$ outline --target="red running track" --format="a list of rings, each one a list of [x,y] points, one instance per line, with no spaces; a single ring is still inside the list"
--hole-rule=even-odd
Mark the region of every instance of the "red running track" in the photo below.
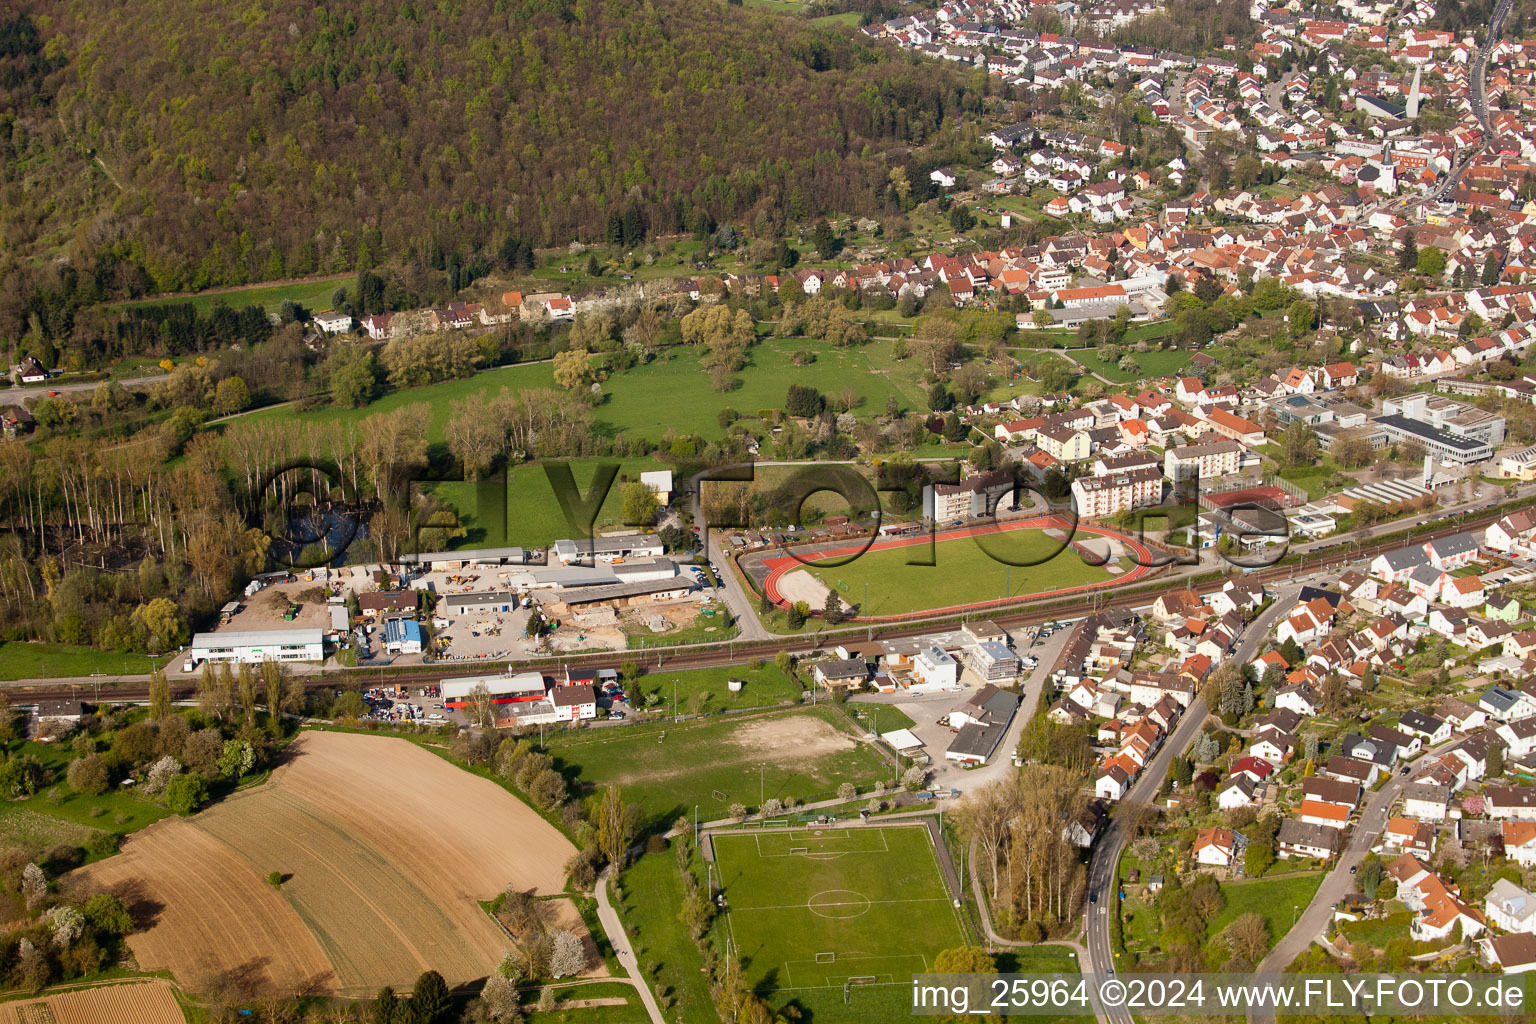
[[[1136,564],[1131,571],[1103,582],[1011,597],[886,616],[859,616],[859,622],[898,621],[909,618],[998,607],[1045,598],[1059,597],[1120,585],[1140,579],[1153,570],[1153,552],[1139,541],[1119,532],[1081,522],[1074,524],[1059,515],[1053,515],[980,527],[969,527],[938,532],[931,537],[934,543],[1024,529],[1040,530],[1053,528],[1072,532],[1073,539],[1082,534],[1111,538],[1130,548],[1136,554]],[[763,560],[769,571],[763,586],[769,599],[780,606],[787,604],[778,590],[778,580],[784,574],[812,562],[923,544],[929,541],[928,535],[920,534],[876,540],[866,551],[859,543],[795,557],[787,555]],[[1069,546],[1063,548],[1062,554],[1073,554]]]

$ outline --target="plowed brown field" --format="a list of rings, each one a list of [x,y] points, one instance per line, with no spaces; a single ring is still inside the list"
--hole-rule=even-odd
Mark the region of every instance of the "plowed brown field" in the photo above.
[[[310,992],[368,996],[384,985],[408,987],[423,970],[437,969],[451,985],[486,976],[508,944],[499,927],[477,904],[511,885],[543,895],[563,890],[563,866],[575,849],[558,831],[496,784],[468,773],[404,740],[317,731],[303,735],[290,746],[290,758],[265,784],[239,794],[190,819],[169,819],[130,837],[121,854],[83,869],[89,883],[124,892],[149,924],[128,939],[143,969],[171,969],[184,986],[199,992],[230,984],[254,993]],[[264,880],[274,870],[287,877],[279,892]]]
[[[172,993],[170,985],[161,979],[94,987],[52,995],[40,999],[0,1003],[0,1024],[104,1024],[185,1024],[185,1018]]]

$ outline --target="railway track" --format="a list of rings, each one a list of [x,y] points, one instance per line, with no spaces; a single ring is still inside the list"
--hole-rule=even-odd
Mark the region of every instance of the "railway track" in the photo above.
[[[816,652],[848,638],[897,639],[930,632],[941,623],[957,621],[953,613],[895,624],[852,626],[836,633],[758,641],[720,641],[706,647],[665,652],[613,651],[518,661],[519,668],[557,670],[567,667],[612,667],[616,661],[634,660],[650,667],[677,671],[734,665],[757,660],[769,660],[782,650],[796,654]],[[1058,619],[1078,618],[1104,608],[1145,606],[1156,594],[1140,587],[1129,593],[1102,592],[1097,598],[992,611],[987,617],[1002,626],[1027,626]],[[5,684],[4,692],[14,705],[41,701],[84,699],[126,702],[148,699],[148,688],[145,682],[41,683]],[[1252,571],[1244,578],[1268,584],[1321,569],[1336,568],[1403,546],[1407,539],[1400,534],[1364,545],[1341,544],[1315,552],[1298,562]],[[443,665],[412,672],[383,672],[370,679],[367,669],[352,669],[303,677],[306,690],[336,688],[356,680],[365,685],[415,686],[454,677],[495,676],[497,672],[477,672],[467,665]],[[1417,534],[1415,540],[1426,541],[1491,524],[1511,509],[1502,505],[1497,511],[1464,518],[1438,529]],[[1188,584],[1199,595],[1218,589],[1233,574],[1217,572],[1212,577]],[[173,679],[171,685],[173,700],[192,699],[196,694],[196,681]]]

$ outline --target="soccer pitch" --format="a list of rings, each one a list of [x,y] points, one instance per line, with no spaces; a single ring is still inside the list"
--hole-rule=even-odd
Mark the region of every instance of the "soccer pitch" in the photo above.
[[[933,843],[925,826],[853,827],[848,828],[716,833],[712,837],[717,874],[727,900],[726,923],[738,957],[743,961],[748,988],[778,990],[841,988],[847,984],[908,984],[914,974],[927,972],[937,952],[967,944],[966,931],[943,880]]]
[[[821,568],[813,561],[803,567],[849,603],[863,603],[867,583],[870,616],[893,615],[1107,583],[1120,579],[1133,564],[1122,560],[1118,574],[1105,567],[1087,565],[1079,555],[1042,530],[1018,530],[988,538],[984,543],[1011,561],[1034,564],[1008,566],[991,556],[969,537],[937,541],[932,548],[933,564],[907,564],[929,558],[926,544],[869,551],[843,566]]]

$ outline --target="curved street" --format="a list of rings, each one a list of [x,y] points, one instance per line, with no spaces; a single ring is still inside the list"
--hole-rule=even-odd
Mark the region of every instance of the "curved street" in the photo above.
[[[1104,976],[1115,972],[1115,955],[1110,945],[1110,906],[1115,889],[1118,861],[1129,840],[1125,824],[1139,806],[1149,803],[1165,780],[1172,758],[1186,750],[1202,730],[1207,717],[1205,702],[1197,696],[1161,748],[1135,781],[1095,847],[1088,874],[1088,892],[1095,900],[1086,905],[1082,973]],[[1292,582],[1277,589],[1274,602],[1247,626],[1232,657],[1242,664],[1253,658],[1275,624],[1293,608],[1300,585]],[[1123,1007],[1105,1007],[1095,1004],[1097,1019],[1114,1024],[1133,1024],[1132,1014]]]

